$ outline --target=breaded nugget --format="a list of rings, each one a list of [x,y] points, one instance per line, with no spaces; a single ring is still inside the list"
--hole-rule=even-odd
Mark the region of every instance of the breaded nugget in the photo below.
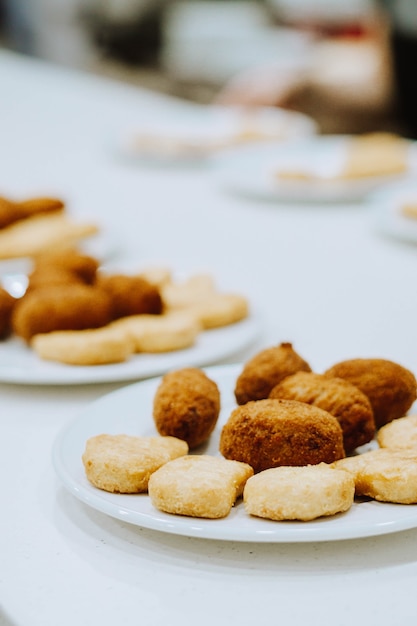
[[[154,396],[153,409],[153,419],[160,435],[170,435],[186,441],[191,449],[195,448],[207,440],[214,429],[217,422],[220,410],[220,393],[216,383],[207,376],[204,371],[197,368],[184,368],[169,373],[164,376]]]
[[[252,400],[267,399],[273,387],[286,377],[299,371],[311,371],[309,364],[300,356],[294,350],[291,343],[281,343],[280,345],[265,349],[257,354],[245,363],[242,371],[237,379],[235,387],[235,395],[237,403],[241,405]]]
[[[350,453],[356,448],[372,440],[375,433],[375,425],[372,408],[369,399],[356,387],[344,379],[327,377],[323,375],[310,372],[297,372],[296,374],[286,377],[271,390],[269,398],[291,399],[311,404],[327,411],[337,418],[342,428],[345,453]]]
[[[314,465],[322,462],[330,463],[345,456],[342,428],[336,418],[326,411],[314,406],[293,400],[264,399],[264,400],[252,401],[233,410],[221,432],[219,450],[225,458],[245,462],[252,466],[256,473],[272,467]]]
[[[185,442],[171,437],[142,437],[123,434],[116,435],[102,434],[88,439],[82,458],[87,478],[95,487],[109,492],[124,493],[141,493],[147,491],[149,478],[151,474],[164,464],[173,459],[187,454],[189,448]]]
[[[395,420],[381,427],[377,434],[377,442],[381,448],[408,449],[415,449],[417,452],[417,415],[409,415]]]
[[[62,212],[65,208],[65,204],[63,200],[59,198],[47,197],[41,196],[27,199],[23,201],[18,202],[19,209],[22,211],[25,217],[30,217],[37,215],[51,213]]]
[[[98,273],[96,285],[108,293],[112,301],[113,319],[117,319],[126,316],[142,314],[161,314],[163,310],[162,298],[158,287],[139,276],[134,276],[119,274],[107,275]]]
[[[4,339],[10,334],[11,330],[11,321],[12,313],[17,301],[9,292],[4,289],[5,288],[0,287],[0,339]]]
[[[251,515],[278,521],[285,520],[293,520],[308,521],[325,516],[331,516],[349,510],[354,501],[355,485],[352,476],[347,472],[340,469],[335,469],[324,463],[302,467],[277,467],[263,471],[248,479],[244,489],[244,500],[245,510]]]
[[[60,330],[79,330],[97,328],[106,325],[111,319],[112,309],[109,296],[101,290],[94,287],[81,284],[72,284],[34,290],[20,299],[14,308],[12,316],[12,327],[15,333],[27,342],[36,334]]]
[[[5,228],[17,221],[25,217],[24,211],[20,209],[18,204],[4,197],[0,197],[0,229]]]
[[[392,361],[378,358],[359,358],[340,362],[334,365],[325,372],[325,376],[344,378],[359,388],[369,399],[373,408],[375,424],[377,429],[393,420],[404,416],[417,398],[417,382],[413,373],[404,367]]]
[[[403,504],[417,504],[417,450],[404,450],[381,448],[336,462],[333,466],[350,472],[355,482],[355,492],[357,496],[366,496],[382,502],[389,502]]]
[[[83,253],[75,249],[63,249],[65,250],[48,252],[38,255],[35,260],[34,272],[51,271],[58,271],[69,272],[77,279],[87,284],[94,284],[99,266],[99,261],[95,257]]]
[[[149,495],[154,506],[160,510],[169,513],[194,517],[215,519],[227,517],[236,500],[242,493],[246,480],[253,475],[253,469],[247,464],[207,455],[190,455],[173,460],[163,466],[151,475],[148,487]]]

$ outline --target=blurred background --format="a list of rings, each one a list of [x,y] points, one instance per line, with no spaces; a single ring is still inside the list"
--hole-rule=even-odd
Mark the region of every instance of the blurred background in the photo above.
[[[378,1],[368,0],[0,0],[1,47],[59,64],[132,83],[200,103],[231,103],[251,93],[258,94],[258,104],[276,104],[304,112],[312,116],[324,133],[362,132],[377,129],[396,130],[392,83],[392,71],[386,45],[388,27]]]

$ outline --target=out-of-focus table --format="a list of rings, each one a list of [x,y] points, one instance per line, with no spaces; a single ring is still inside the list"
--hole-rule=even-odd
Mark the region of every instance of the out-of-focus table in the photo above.
[[[247,295],[263,316],[263,333],[257,345],[231,360],[243,359],[262,347],[288,340],[318,371],[339,360],[356,356],[381,356],[395,360],[417,372],[417,333],[416,248],[382,238],[375,232],[366,205],[310,206],[276,205],[223,193],[204,167],[172,168],[140,167],[119,157],[116,144],[121,128],[154,115],[174,116],[187,105],[149,92],[43,64],[4,52],[0,56],[0,182],[2,195],[57,194],[122,238],[122,260],[140,265],[166,261],[174,268],[207,269]],[[332,623],[336,625],[409,623],[416,614],[414,595],[417,572],[417,529],[365,539],[311,544],[260,544],[203,540],[160,533],[123,523],[87,507],[64,490],[54,473],[50,452],[57,433],[90,402],[125,383],[78,386],[33,386],[0,384],[1,411],[0,464],[2,478],[0,528],[0,623],[22,626],[72,626],[76,624],[126,625],[239,624],[290,622],[295,625]]]

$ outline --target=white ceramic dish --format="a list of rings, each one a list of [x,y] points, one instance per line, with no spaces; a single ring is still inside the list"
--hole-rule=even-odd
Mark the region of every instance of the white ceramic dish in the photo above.
[[[370,196],[369,199],[372,209],[372,215],[376,230],[382,234],[408,243],[417,244],[417,218],[406,217],[401,211],[402,207],[407,204],[417,205],[417,181],[410,181],[406,183],[397,184],[385,187]]]
[[[120,142],[119,151],[123,156],[133,159],[151,161],[198,161],[205,159],[233,146],[269,141],[282,141],[299,137],[309,136],[318,132],[315,122],[306,115],[281,109],[265,107],[249,110],[237,107],[195,106],[186,112],[180,113],[174,118],[152,120],[124,132]]]
[[[215,175],[225,189],[238,194],[272,201],[315,202],[350,202],[360,200],[378,188],[394,180],[403,179],[417,170],[417,146],[410,142],[409,149],[409,173],[401,175],[364,177],[360,179],[331,179],[342,172],[343,161],[350,136],[334,135],[332,136],[318,136],[281,143],[271,143],[246,146],[225,152],[216,159]],[[280,179],[276,174],[280,172],[304,172],[313,176],[313,179]]]
[[[18,338],[12,338],[0,343],[0,382],[41,385],[72,385],[137,380],[162,374],[171,369],[193,365],[198,366],[208,365],[230,357],[247,348],[256,340],[260,333],[260,319],[253,314],[245,320],[225,327],[206,331],[200,333],[194,346],[190,348],[167,353],[155,354],[139,354],[122,363],[93,366],[75,366],[42,360]]]
[[[156,434],[152,417],[152,403],[155,391],[160,382],[159,378],[137,383],[111,393],[94,402],[60,433],[53,446],[53,463],[59,477],[67,489],[76,497],[89,506],[107,515],[142,527],[173,534],[210,539],[251,542],[310,542],[339,540],[380,535],[417,527],[417,506],[380,503],[373,501],[355,503],[347,513],[310,522],[277,522],[250,517],[246,513],[242,502],[238,503],[227,518],[216,520],[199,519],[166,514],[154,509],[147,494],[135,495],[111,494],[93,487],[86,478],[81,459],[87,438],[102,433],[116,434],[121,433],[146,436]],[[222,409],[216,430],[212,435],[208,445],[197,452],[217,455],[220,430],[235,405],[233,392],[236,379],[241,370],[241,365],[207,367],[206,372],[219,386],[222,402]]]

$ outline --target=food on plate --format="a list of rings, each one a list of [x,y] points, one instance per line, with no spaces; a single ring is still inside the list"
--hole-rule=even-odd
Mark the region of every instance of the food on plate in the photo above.
[[[38,215],[60,212],[64,210],[64,202],[60,199],[56,198],[42,197],[31,198],[23,201],[15,201],[4,197],[0,197],[0,229],[5,228],[16,222]]]
[[[355,482],[355,492],[357,496],[366,496],[378,501],[402,504],[417,504],[417,450],[404,450],[381,448],[335,462],[333,466],[350,472]]]
[[[417,397],[417,382],[413,373],[409,370],[395,362],[389,360],[377,358],[358,358],[342,361],[337,363],[325,371],[326,376],[343,378],[359,388],[369,399],[373,408],[375,423],[377,429],[395,419],[405,416]]]
[[[163,303],[159,288],[145,279],[139,276],[120,274],[108,274],[99,272],[96,284],[99,288],[109,295],[112,305],[112,318],[116,319],[132,315],[145,314],[151,314],[158,315],[162,313],[163,309]]]
[[[222,429],[220,437],[219,449],[224,458],[245,462],[252,466],[256,473],[272,467],[314,465],[322,462],[330,463],[345,457],[342,428],[336,418],[326,411],[314,406],[293,400],[264,399],[247,403],[234,409]]]
[[[354,501],[355,485],[352,476],[347,472],[340,469],[336,469],[324,463],[302,467],[277,467],[263,471],[248,479],[245,486],[243,498],[246,512],[253,516],[275,520],[291,520],[310,521],[319,517],[330,516],[349,510]]]
[[[226,517],[242,492],[247,479],[253,475],[253,469],[247,464],[207,455],[187,455],[169,462],[152,474],[149,480],[148,491],[153,505],[158,509],[168,513],[193,517],[217,519]]]
[[[29,278],[36,272],[49,271],[53,270],[58,271],[64,271],[70,273],[77,279],[87,284],[94,284],[96,280],[98,270],[100,263],[98,259],[90,255],[84,253],[76,249],[65,249],[60,251],[44,252],[36,257],[34,269]]]
[[[383,448],[407,449],[409,448],[417,450],[417,415],[415,414],[399,418],[385,425],[379,429],[376,439],[380,447]]]
[[[269,398],[277,398],[305,402],[325,410],[337,418],[342,428],[345,453],[350,453],[356,448],[371,441],[375,433],[375,425],[372,407],[367,396],[347,380],[327,377],[316,373],[301,371],[285,378],[270,391]]]
[[[109,325],[108,329],[117,334],[127,338],[132,343],[133,353],[156,353],[169,352],[191,347],[195,342],[202,329],[195,317],[186,311],[174,311],[159,315],[134,315],[118,319]]]
[[[188,445],[183,441],[170,437],[144,437],[121,434],[101,434],[88,439],[82,456],[82,460],[88,480],[96,487],[109,492],[126,493],[141,493],[147,491],[150,475],[165,463],[188,453]]]
[[[417,201],[416,203],[412,203],[408,202],[400,207],[400,214],[406,218],[417,219]]]
[[[11,331],[11,319],[13,310],[17,300],[7,291],[4,288],[0,287],[0,340],[8,337]]]
[[[243,368],[236,382],[235,389],[235,395],[237,403],[241,405],[253,400],[267,399],[273,387],[286,377],[299,371],[311,371],[309,364],[299,355],[294,350],[292,344],[288,342],[262,350],[244,364]]]
[[[153,418],[159,435],[169,435],[185,440],[191,450],[207,441],[214,429],[218,419],[220,410],[220,394],[217,384],[208,377],[202,369],[190,367],[177,370],[168,373],[164,376],[155,393],[153,404]]]
[[[81,330],[101,327],[109,323],[112,318],[112,309],[110,297],[103,291],[97,287],[74,283],[73,284],[61,285],[36,289],[24,295],[15,306],[12,315],[12,328],[15,334],[29,343],[34,335],[60,330]]]

